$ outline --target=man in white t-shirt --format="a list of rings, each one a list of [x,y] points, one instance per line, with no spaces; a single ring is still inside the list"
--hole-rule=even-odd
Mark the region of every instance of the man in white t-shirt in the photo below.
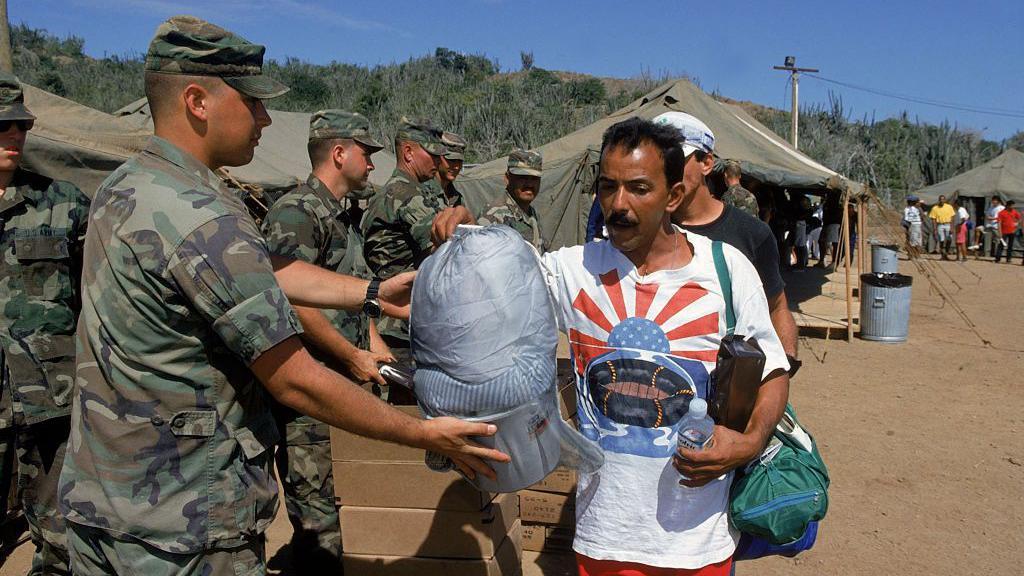
[[[772,325],[759,277],[750,261],[730,245],[722,247],[730,270],[738,333],[755,338],[766,353],[765,379],[746,434],[716,426],[713,446],[700,453],[681,452],[681,468],[691,480],[680,486],[680,474],[673,465],[677,427],[693,397],[707,398],[709,377],[725,327],[724,304],[708,238],[672,227],[669,217],[686,196],[686,182],[704,178],[703,167],[692,158],[684,158],[677,130],[635,118],[613,125],[604,135],[598,194],[610,240],[566,248],[543,256],[553,278],[561,328],[569,335],[577,379],[580,430],[605,450],[605,465],[593,475],[581,477],[577,495],[577,532],[574,544],[581,575],[618,574],[630,569],[638,573],[728,575],[737,535],[729,526],[726,510],[732,471],[761,452],[783,411],[788,395],[788,362]]]
[[[1000,196],[993,196],[991,199],[990,207],[986,209],[983,242],[983,253],[989,256],[993,256],[995,252],[995,243],[1000,241],[1000,234],[998,218],[1000,212],[1005,209]]]
[[[721,286],[714,266],[710,239],[672,226],[670,216],[688,196],[694,194],[708,170],[681,146],[678,130],[633,117],[608,128],[602,144],[598,197],[610,240],[565,248],[542,256],[551,274],[560,327],[569,336],[579,399],[577,413],[581,432],[604,449],[606,463],[594,474],[581,476],[577,492],[577,527],[574,543],[580,575],[649,574],[680,576],[726,576],[730,571],[738,535],[728,524],[727,509],[731,471],[755,458],[763,449],[782,414],[788,397],[788,362],[772,324],[759,276],[750,261],[732,246],[722,245],[731,278],[737,333],[756,339],[766,356],[763,381],[749,425],[743,434],[716,425],[713,445],[702,452],[676,451],[678,426],[694,396],[707,399],[709,379],[726,326]],[[434,220],[434,239],[443,242],[459,224],[473,221],[467,210],[453,207]],[[681,471],[690,479],[680,486]],[[678,454],[678,471],[672,460]]]
[[[907,205],[904,210],[902,222],[906,230],[906,234],[908,253],[911,258],[917,258],[920,254],[923,242],[922,227],[922,218],[921,213],[917,205],[919,201],[918,197],[914,196],[907,196]]]

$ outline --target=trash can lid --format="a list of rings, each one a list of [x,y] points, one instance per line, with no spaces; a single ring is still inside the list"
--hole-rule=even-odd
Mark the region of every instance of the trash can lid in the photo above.
[[[895,273],[867,273],[861,275],[861,281],[866,284],[879,287],[890,288],[897,288],[908,287],[912,285],[913,277],[906,275]]]

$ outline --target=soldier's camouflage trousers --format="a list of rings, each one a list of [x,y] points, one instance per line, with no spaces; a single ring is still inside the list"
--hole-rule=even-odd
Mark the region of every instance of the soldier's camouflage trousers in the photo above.
[[[70,523],[68,527],[68,543],[75,576],[139,575],[144,576],[266,576],[265,540],[262,534],[256,537],[247,545],[229,549],[218,549],[192,554],[174,554],[147,545],[137,540],[123,540],[115,538],[108,532],[98,529]]]
[[[0,452],[5,460],[0,465],[0,471],[9,476],[14,467],[13,459],[17,458],[17,486],[35,550],[29,575],[61,575],[70,574],[64,519],[58,508],[58,484],[70,428],[70,416],[60,417],[31,425],[21,424],[21,414],[14,414],[15,426],[0,431]]]
[[[277,448],[276,457],[278,472],[282,482],[287,512],[294,531],[291,548],[294,567],[299,574],[326,573],[339,574],[341,569],[342,539],[338,511],[335,501],[328,426],[307,416],[300,416],[287,423],[285,433],[281,436],[286,440]]]

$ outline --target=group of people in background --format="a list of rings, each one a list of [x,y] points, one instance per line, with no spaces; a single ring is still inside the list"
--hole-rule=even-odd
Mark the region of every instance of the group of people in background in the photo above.
[[[920,198],[912,195],[907,197],[901,224],[905,229],[907,246],[910,257],[915,258],[926,252],[938,252],[942,260],[966,261],[971,252],[976,258],[993,257],[995,262],[1003,261],[1009,263],[1017,239],[1021,232],[1021,213],[1016,209],[1014,200],[1009,200],[1004,203],[1000,197],[993,196],[985,212],[983,225],[978,227],[961,198],[956,198],[949,204],[945,196],[940,196],[935,204],[927,209]]]

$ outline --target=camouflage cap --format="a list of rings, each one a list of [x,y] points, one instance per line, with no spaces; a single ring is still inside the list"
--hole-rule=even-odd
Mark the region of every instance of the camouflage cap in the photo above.
[[[508,172],[515,175],[542,177],[542,156],[539,152],[517,149],[508,154]]]
[[[328,109],[315,112],[311,115],[310,122],[309,139],[352,139],[374,150],[379,150],[385,147],[373,137],[369,120],[361,114],[337,109]]]
[[[433,126],[429,120],[421,119],[410,119],[403,116],[400,121],[396,135],[396,140],[405,140],[417,142],[429,153],[436,156],[441,156],[447,154],[447,149],[441,140],[442,134],[441,130]]]
[[[466,146],[466,141],[460,135],[446,131],[442,133],[441,141],[447,149],[447,153],[444,155],[446,159],[464,161],[465,157],[464,154]]]
[[[193,16],[174,16],[159,26],[149,46],[145,60],[145,70],[162,73],[220,77],[227,84],[241,93],[254,98],[265,99],[282,95],[289,90],[287,86],[263,74],[262,66],[265,47],[248,41],[220,27]]]
[[[0,72],[0,120],[35,120],[36,118],[28,109],[24,104],[24,95],[21,84],[17,77],[7,72]]]

